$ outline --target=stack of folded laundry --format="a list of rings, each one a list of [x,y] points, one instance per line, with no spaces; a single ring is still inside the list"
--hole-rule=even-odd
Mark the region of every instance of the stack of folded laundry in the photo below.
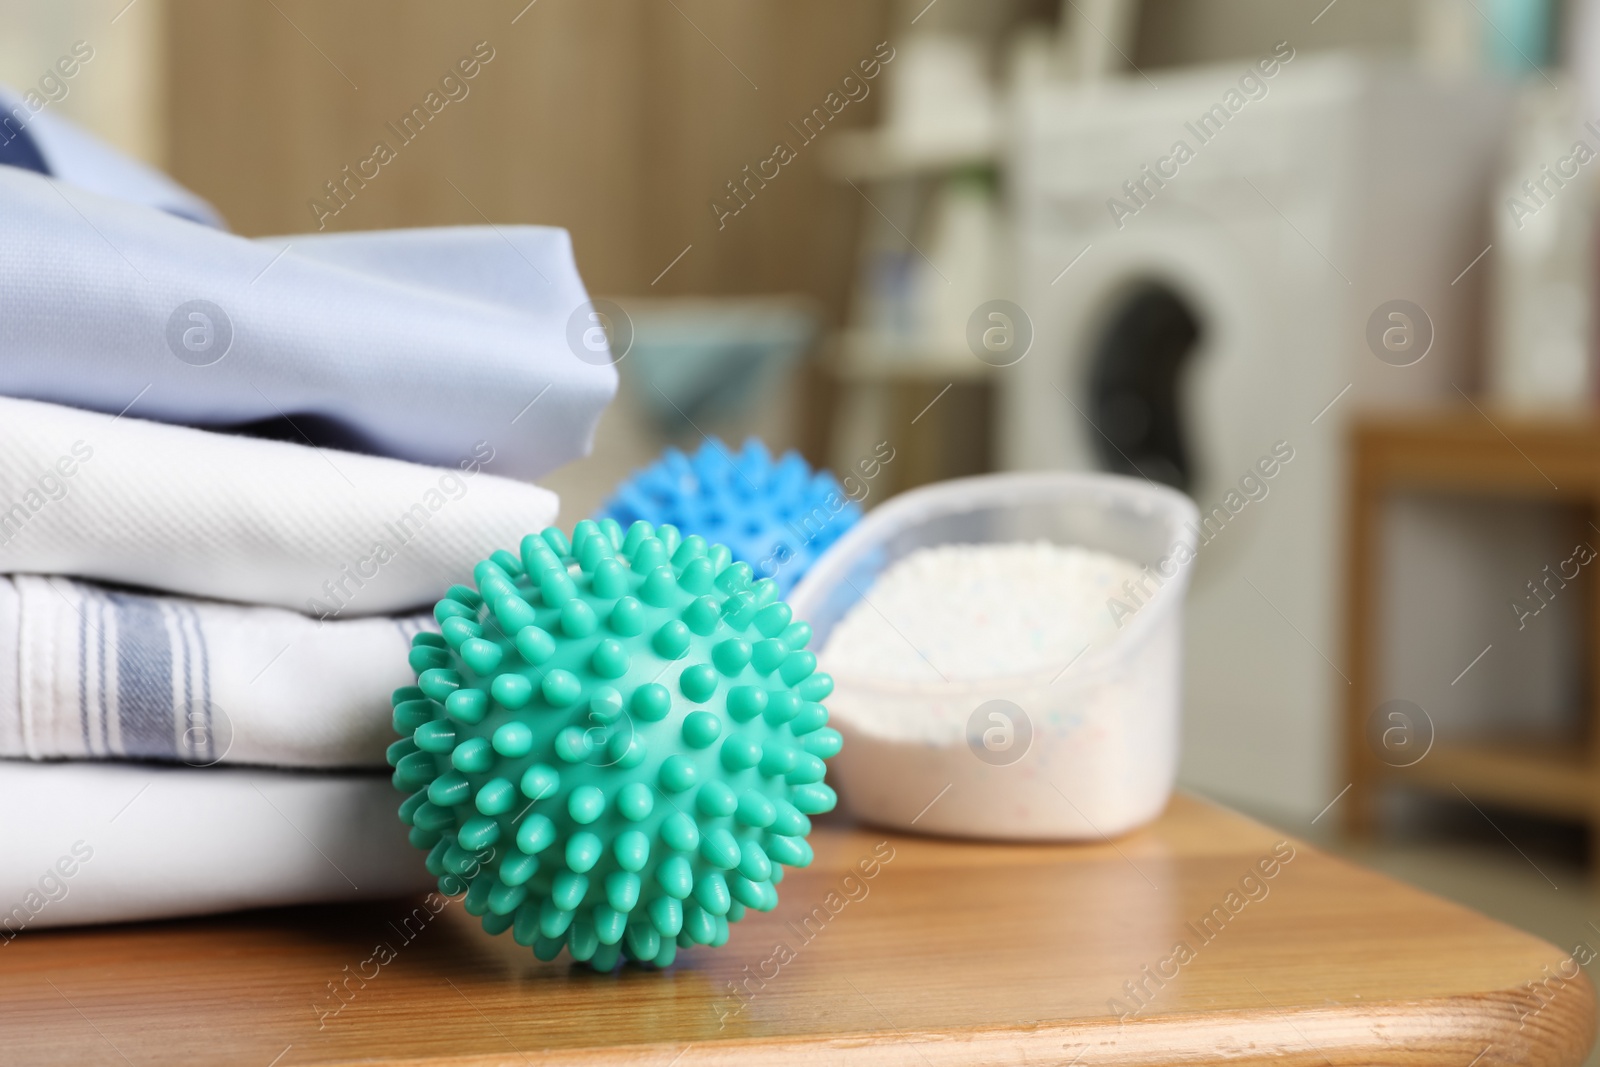
[[[395,813],[398,797],[389,781],[390,691],[414,681],[406,662],[411,634],[434,623],[428,608],[481,558],[556,520],[557,498],[528,481],[584,454],[616,379],[609,362],[568,348],[568,323],[588,302],[563,230],[489,227],[249,240],[225,233],[208,204],[44,114],[0,138],[0,541],[0,945],[31,928],[410,892],[430,882]]]

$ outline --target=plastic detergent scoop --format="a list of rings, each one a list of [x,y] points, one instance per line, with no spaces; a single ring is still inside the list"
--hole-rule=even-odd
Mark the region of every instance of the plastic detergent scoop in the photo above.
[[[1183,599],[1195,557],[1196,510],[1188,497],[1138,479],[1102,474],[1044,472],[991,475],[932,484],[896,496],[871,512],[823,557],[793,593],[792,604],[814,625],[821,662],[838,684],[829,702],[845,748],[831,770],[850,808],[860,819],[915,832],[1007,839],[1095,840],[1130,829],[1159,815],[1172,791],[1178,758]]]
[[[640,520],[657,524],[666,523],[729,546],[735,560],[749,564],[758,578],[773,578],[783,594],[799,581],[822,553],[861,518],[861,507],[847,496],[834,476],[825,470],[813,471],[801,456],[791,451],[775,461],[763,443],[751,437],[736,455],[716,438],[709,438],[691,458],[674,447],[620,486],[602,512],[624,525]]]
[[[417,634],[409,657],[419,683],[394,692],[394,727],[403,736],[388,751],[396,786],[408,795],[399,812],[446,895],[465,894],[464,907],[492,934],[506,931],[545,961],[562,952],[603,971],[625,959],[665,967],[682,946],[723,944],[746,909],[773,910],[783,868],[810,864],[809,817],[835,807],[824,762],[842,747],[822,702],[834,685],[807,650],[811,627],[795,619],[771,580],[759,580],[723,546],[665,525],[578,522],[570,540],[556,527],[522,539],[519,556],[501,549],[475,568],[475,588],[454,585],[434,610],[442,632]]]

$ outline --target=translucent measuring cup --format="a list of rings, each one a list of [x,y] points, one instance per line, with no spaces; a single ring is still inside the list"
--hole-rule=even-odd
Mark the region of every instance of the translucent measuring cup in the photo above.
[[[857,817],[889,827],[962,836],[1013,839],[1094,839],[1126,831],[1159,815],[1171,794],[1176,772],[1180,719],[1183,598],[1195,549],[1196,509],[1187,496],[1134,478],[1094,473],[1051,472],[988,475],[942,482],[899,495],[871,512],[822,557],[789,597],[796,616],[813,626],[812,648],[835,679],[829,722],[845,736],[844,750],[830,762],[830,779]],[[833,670],[822,652],[833,629],[893,562],[927,545],[1043,541],[1111,553],[1150,568],[1149,596],[1125,613],[1112,639],[1029,673],[925,684]],[[903,726],[914,716],[932,718],[913,732]]]

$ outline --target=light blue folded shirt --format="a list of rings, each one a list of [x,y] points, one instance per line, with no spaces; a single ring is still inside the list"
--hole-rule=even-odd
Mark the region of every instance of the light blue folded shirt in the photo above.
[[[497,451],[499,473],[530,480],[587,453],[599,415],[616,391],[616,372],[609,359],[569,340],[591,310],[566,230],[530,226],[458,227],[247,239],[192,220],[221,223],[209,206],[164,176],[119,155],[47,112],[39,112],[22,130],[51,174],[0,165],[0,394],[199,427],[268,427],[283,438],[453,467],[486,441]]]

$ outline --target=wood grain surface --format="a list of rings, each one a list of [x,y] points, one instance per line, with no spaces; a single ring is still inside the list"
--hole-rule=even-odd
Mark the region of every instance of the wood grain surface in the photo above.
[[[748,3],[743,0],[585,0],[581,3],[530,3],[526,0],[343,0],[274,0],[273,4],[171,0],[167,6],[169,171],[216,204],[236,231],[249,235],[441,225],[540,224],[570,228],[580,269],[590,292],[604,295],[805,292],[841,314],[851,278],[857,214],[870,211],[858,192],[822,173],[822,148],[838,131],[831,127],[811,146],[789,131],[891,33],[886,0],[808,0],[803,4]],[[332,219],[319,219],[307,206],[382,139],[399,143],[386,124],[397,122],[480,40],[495,51],[464,99],[449,105]],[[777,140],[794,142],[798,156],[736,218],[720,221],[710,206],[771,153]],[[861,128],[873,124],[883,95],[881,77],[864,99],[841,112],[836,126]],[[652,281],[691,243],[694,249],[653,285]]]
[[[1594,991],[1563,949],[1313,849],[1224,810],[1179,795],[1157,824],[1113,842],[1071,846],[1014,846],[905,837],[842,824],[817,828],[815,865],[785,878],[777,911],[738,923],[727,947],[686,951],[669,971],[596,975],[561,962],[542,964],[508,937],[487,937],[455,902],[431,916],[423,901],[265,911],[200,920],[24,934],[0,950],[0,1062],[171,1064],[644,1064],[839,1063],[933,1067],[983,1063],[1078,1064],[1578,1064],[1595,1036]],[[1141,1007],[1123,983],[1143,984]]]

